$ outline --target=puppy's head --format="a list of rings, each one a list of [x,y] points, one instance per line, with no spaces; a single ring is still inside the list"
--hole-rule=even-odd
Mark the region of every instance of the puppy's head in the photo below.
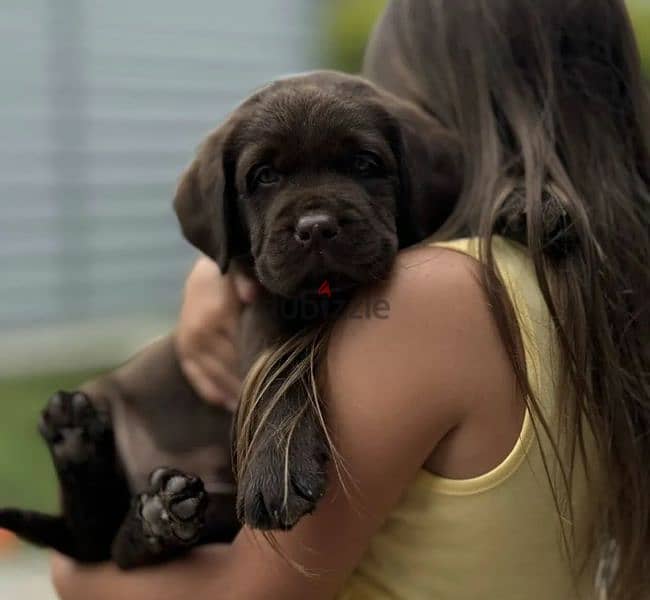
[[[224,273],[233,257],[251,255],[260,281],[270,292],[290,298],[314,290],[326,279],[333,288],[346,288],[382,278],[389,270],[398,247],[414,243],[441,225],[451,211],[461,185],[458,144],[433,118],[357,77],[330,72],[318,72],[285,79],[266,86],[244,102],[206,141],[180,182],[174,204],[184,232],[189,241],[217,262]]]

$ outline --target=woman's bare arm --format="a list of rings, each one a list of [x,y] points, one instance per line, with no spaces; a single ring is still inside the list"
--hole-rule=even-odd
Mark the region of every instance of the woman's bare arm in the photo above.
[[[59,557],[54,561],[54,580],[63,600],[134,600],[273,599],[332,598],[360,560],[370,540],[440,440],[466,419],[479,387],[492,376],[484,353],[493,346],[495,356],[503,354],[471,259],[450,251],[426,248],[402,254],[390,280],[357,298],[358,306],[370,306],[381,300],[389,303],[388,318],[347,318],[338,323],[327,355],[326,394],[328,423],[352,481],[347,483],[352,496],[347,497],[332,470],[328,492],[312,516],[304,518],[291,532],[275,534],[281,554],[277,552],[258,534],[244,528],[230,547],[213,547],[195,551],[188,559],[124,575],[111,566],[84,569]],[[307,576],[289,564],[282,554],[315,574]]]

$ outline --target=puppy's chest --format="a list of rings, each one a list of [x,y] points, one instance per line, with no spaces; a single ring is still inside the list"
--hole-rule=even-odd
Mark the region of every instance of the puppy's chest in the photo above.
[[[182,411],[166,415],[158,414],[154,416],[120,399],[114,402],[111,409],[117,451],[127,476],[132,491],[138,493],[147,488],[150,472],[159,467],[171,467],[201,477],[209,493],[232,493],[234,489],[228,439],[229,423],[225,423],[223,414],[211,414],[210,408],[196,412]]]

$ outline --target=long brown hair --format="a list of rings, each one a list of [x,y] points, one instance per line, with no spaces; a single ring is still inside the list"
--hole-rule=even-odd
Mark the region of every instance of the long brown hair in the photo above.
[[[389,6],[370,45],[365,70],[373,80],[418,103],[458,133],[464,144],[465,186],[455,212],[438,236],[478,235],[483,241],[484,283],[507,348],[530,407],[535,408],[513,325],[495,272],[490,243],[495,233],[513,237],[527,244],[559,341],[568,400],[560,405],[561,436],[572,443],[571,455],[562,466],[568,495],[576,451],[584,454],[586,434],[594,437],[597,453],[588,465],[596,482],[599,474],[604,484],[592,491],[598,515],[594,539],[614,539],[619,565],[610,582],[610,598],[644,598],[650,587],[650,107],[633,33],[623,0],[394,0]],[[513,181],[512,194],[502,193]]]

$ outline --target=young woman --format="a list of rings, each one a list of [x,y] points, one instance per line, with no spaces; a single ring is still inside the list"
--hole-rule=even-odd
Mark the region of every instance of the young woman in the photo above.
[[[328,493],[313,514],[288,533],[277,534],[277,549],[245,528],[230,547],[206,548],[181,561],[125,575],[111,567],[83,568],[57,556],[53,578],[63,600],[248,599],[383,599],[492,600],[600,598],[641,599],[650,595],[650,318],[650,115],[635,43],[622,0],[394,0],[379,26],[366,61],[369,76],[418,102],[461,136],[465,150],[465,186],[454,215],[432,243],[402,253],[388,281],[364,292],[356,301],[388,300],[391,312],[387,320],[340,320],[329,344],[323,376],[329,426],[348,473],[347,494],[333,471]],[[204,263],[191,280],[185,314],[214,324],[210,358],[183,323],[178,340],[190,378],[215,401],[231,400],[238,383],[228,372],[236,351],[231,340],[241,300],[251,295],[208,273],[213,267]],[[209,296],[192,290],[211,284],[221,304],[200,308]]]

